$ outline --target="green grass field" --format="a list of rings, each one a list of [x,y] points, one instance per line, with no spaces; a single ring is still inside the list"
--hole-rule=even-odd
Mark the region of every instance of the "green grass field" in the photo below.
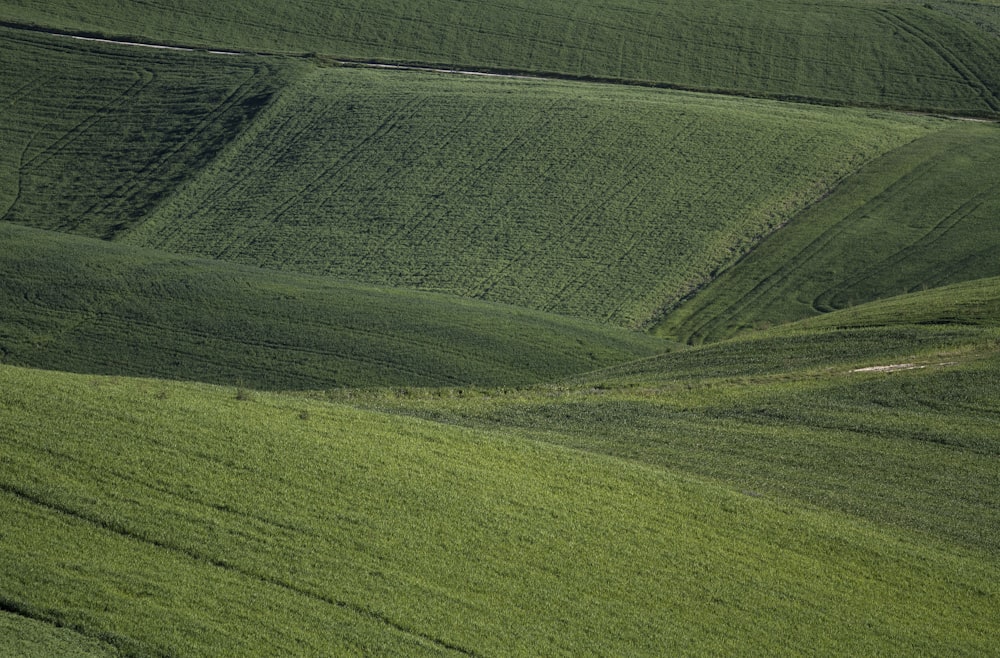
[[[991,124],[965,124],[925,137],[872,162],[837,188],[830,196],[802,213],[667,318],[657,330],[660,334],[695,343],[728,337],[745,330],[775,325],[877,299],[1000,274],[997,249],[1000,244],[1000,169],[993,165],[1000,160],[1000,129]]]
[[[49,373],[0,366],[0,421],[6,446],[0,469],[3,607],[105,642],[128,655],[272,655],[276,653],[412,655],[747,653],[920,653],[955,655],[990,653],[996,629],[997,562],[981,550],[956,550],[946,541],[757,493],[753,496],[678,472],[526,440],[503,430],[471,430],[316,401],[260,393],[240,401],[232,388]]]
[[[633,327],[644,326],[865,162],[948,124],[926,119],[596,85],[542,81],[475,79],[441,75],[330,69],[317,71],[287,89],[215,163],[122,239],[132,244],[208,256],[270,268],[329,275],[374,284],[437,290]]]
[[[232,58],[90,44],[40,36],[0,27],[0,88],[5,89],[0,138],[0,220],[106,238],[114,236],[144,218],[165,197],[214,158],[247,124],[291,74],[288,66],[251,58]]]
[[[565,0],[512,0],[470,3],[459,0],[430,0],[417,5],[379,0],[293,0],[278,4],[270,0],[240,0],[209,6],[197,1],[124,3],[108,0],[6,0],[0,4],[0,20],[163,42],[283,52],[319,52],[350,59],[416,62],[625,80],[784,98],[950,112],[998,114],[1000,42],[990,27],[996,25],[995,6],[945,1],[930,3],[860,0],[823,0],[819,2],[760,0],[756,2],[681,0],[665,3],[654,0],[615,0],[600,3]]]
[[[1000,1],[816,0],[423,2],[0,0],[0,656],[661,656],[665,655],[996,656],[1000,622],[1000,274]],[[541,75],[534,78],[372,68],[372,62]],[[187,51],[71,39],[72,34],[190,47]]]
[[[462,400],[434,391],[369,393],[337,392],[331,396],[375,409],[412,414],[438,421],[488,428],[516,428],[529,438],[612,455],[724,481],[734,489],[791,499],[915,531],[995,554],[1000,553],[1000,519],[995,491],[1000,491],[997,426],[1000,421],[1000,278],[905,296],[760,333],[752,338],[726,341],[611,368],[559,385],[495,395],[467,393]],[[890,373],[863,369],[903,364],[914,366]]]
[[[436,294],[368,287],[324,278],[288,275],[212,261],[188,258],[0,223],[0,361],[77,372],[152,376],[222,383],[238,383],[249,388],[304,389],[337,386],[513,386],[547,381],[667,350],[671,344],[646,335],[549,314]]]

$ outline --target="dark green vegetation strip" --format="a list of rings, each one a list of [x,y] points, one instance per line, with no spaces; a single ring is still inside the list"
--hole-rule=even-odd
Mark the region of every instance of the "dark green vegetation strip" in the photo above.
[[[1000,275],[1000,143],[1000,126],[968,123],[925,137],[880,158],[843,182],[829,197],[799,215],[667,318],[657,333],[693,343],[723,339],[745,330],[775,325],[882,298],[959,282]]]
[[[104,238],[113,237],[142,219],[179,184],[198,171],[250,122],[286,78],[277,64],[251,58],[231,58],[90,44],[0,28],[0,83],[3,120],[0,127],[0,219]]]
[[[155,376],[241,384],[256,388],[324,388],[329,386],[514,385],[545,381],[657,353],[670,347],[664,341],[625,330],[522,309],[428,293],[370,288],[321,278],[278,274],[251,268],[175,256],[0,223],[0,357],[5,362],[71,371]]]
[[[140,655],[273,655],[277,653],[415,655],[603,654],[607,655],[831,653],[982,654],[992,650],[999,581],[996,563],[974,553],[953,554],[942,543],[669,475],[641,465],[512,438],[506,431],[476,432],[263,392],[241,401],[232,389],[40,372],[0,365],[0,522],[0,589],[9,606]]]
[[[437,290],[635,327],[645,325],[772,230],[867,161],[946,124],[925,119],[578,83],[487,79],[351,69],[319,70],[287,89],[224,154],[124,240],[174,252],[189,252],[276,269],[328,274],[369,283]]]
[[[840,312],[797,326],[765,332],[755,339],[726,341],[594,373],[566,386],[458,399],[441,391],[381,396],[354,394],[353,402],[468,426],[519,429],[527,436],[719,479],[744,492],[791,499],[946,539],[966,548],[1000,555],[1000,441],[996,429],[1000,424],[1000,279],[912,295],[887,303]]]
[[[614,0],[607,2],[568,0],[510,0],[483,2],[444,0],[404,3],[382,0],[239,0],[207,4],[200,0],[121,2],[110,0],[6,0],[0,4],[0,20],[136,38],[140,40],[271,51],[316,52],[361,60],[378,59],[540,72],[828,102],[954,112],[996,114],[1000,109],[1000,39],[989,28],[996,20],[983,9],[965,10],[960,2],[929,3],[849,0],[792,1]]]

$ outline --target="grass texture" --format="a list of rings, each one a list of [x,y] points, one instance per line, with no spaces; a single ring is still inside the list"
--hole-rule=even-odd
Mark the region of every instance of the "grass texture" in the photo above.
[[[927,3],[861,0],[783,1],[623,0],[605,2],[566,0],[512,0],[468,3],[461,0],[430,0],[419,4],[364,0],[238,0],[209,6],[194,0],[122,3],[111,0],[5,0],[0,6],[0,20],[142,39],[256,51],[317,52],[353,59],[434,63],[474,68],[505,69],[673,85],[687,88],[817,101],[951,112],[995,114],[1000,110],[1000,78],[995,64],[1000,58],[994,7],[956,2]]]
[[[720,480],[741,491],[789,499],[947,540],[966,548],[1000,555],[1000,476],[997,425],[1000,420],[1000,278],[909,295],[834,313],[813,320],[600,371],[563,384],[496,395],[467,393],[461,400],[440,391],[333,394],[359,405],[475,427],[517,429],[526,437],[616,456]]]
[[[965,124],[925,137],[877,159],[843,182],[829,197],[807,209],[683,305],[671,313],[657,329],[659,334],[694,343],[718,340],[745,331],[784,323],[882,298],[1000,274],[1000,260],[996,256],[1000,247],[1000,169],[993,165],[1000,159],[1000,130],[996,125]]]
[[[327,275],[374,284],[437,290],[633,327],[643,327],[865,162],[945,125],[925,119],[578,83],[491,79],[350,69],[320,69],[291,86],[201,175],[159,207],[155,215],[123,237],[128,243],[279,269]]]
[[[0,356],[3,362],[79,372],[151,376],[243,385],[250,388],[297,389],[355,386],[527,385],[655,354],[670,347],[665,341],[625,330],[516,308],[436,294],[374,288],[322,278],[281,274],[223,263],[182,257],[0,223]]]
[[[297,653],[407,655],[750,653],[921,653],[952,655],[989,653],[996,633],[997,563],[982,552],[954,550],[941,541],[831,513],[745,493],[630,462],[519,439],[505,431],[469,430],[294,397],[259,393],[241,400],[232,388],[52,373],[0,366],[0,498],[0,580],[5,608],[112,645],[128,655],[272,655],[286,651]]]
[[[0,219],[108,239],[140,221],[168,194],[207,163],[252,120],[292,70],[255,58],[236,58],[119,47],[48,37],[0,27],[0,87],[3,91],[0,132]]]

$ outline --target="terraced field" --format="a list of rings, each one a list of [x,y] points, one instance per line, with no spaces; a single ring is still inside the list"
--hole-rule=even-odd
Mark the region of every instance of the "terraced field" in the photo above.
[[[123,239],[132,244],[235,261],[270,268],[329,275],[376,284],[436,290],[634,327],[647,323],[863,163],[946,124],[932,120],[594,85],[518,80],[470,80],[441,75],[332,69],[317,71],[289,88],[221,158]]]
[[[932,3],[859,0],[760,0],[756,2],[685,0],[615,0],[600,3],[569,0],[512,0],[470,3],[459,0],[428,0],[417,5],[379,0],[292,0],[278,4],[270,0],[238,0],[211,6],[199,1],[119,3],[112,0],[7,0],[0,4],[0,20],[151,40],[258,51],[315,52],[353,59],[434,63],[655,83],[697,89],[834,103],[994,115],[1000,110],[1000,79],[995,63],[1000,60],[1000,43],[991,27],[997,25],[995,6],[945,0]]]

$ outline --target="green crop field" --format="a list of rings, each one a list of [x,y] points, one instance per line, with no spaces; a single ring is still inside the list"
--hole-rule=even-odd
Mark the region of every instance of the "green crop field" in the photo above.
[[[373,288],[323,278],[286,275],[211,261],[192,259],[0,223],[0,241],[5,250],[0,259],[0,358],[7,363],[91,373],[145,375],[223,383],[238,382],[250,388],[295,389],[346,386],[521,385],[545,381],[664,351],[670,346],[665,341],[620,329],[527,310],[433,294]]]
[[[744,330],[779,324],[881,298],[984,277],[1000,276],[1000,221],[1000,128],[991,124],[965,124],[923,138],[870,163],[838,187],[828,198],[808,209],[666,319],[657,331],[690,342],[718,340]]]
[[[131,655],[272,655],[279,653],[338,655],[468,655],[809,653],[983,655],[994,648],[998,563],[981,550],[954,551],[945,541],[774,498],[744,493],[666,470],[523,439],[503,431],[470,430],[294,397],[262,394],[242,401],[228,388],[41,372],[0,366],[0,419],[6,452],[0,464],[1,576],[5,609],[72,629]]]
[[[647,324],[769,232],[865,162],[948,124],[922,119],[585,84],[516,80],[473,80],[442,75],[322,69],[291,86],[214,164],[122,239],[132,244],[203,255],[277,269],[332,275],[375,284],[437,290],[635,327]]]
[[[1000,385],[1000,278],[906,296],[763,332],[752,338],[722,342],[601,371],[562,385],[460,399],[434,391],[332,393],[331,397],[378,409],[478,427],[513,427],[538,440],[624,457],[727,481],[733,488],[793,499],[952,540],[964,545],[1000,554],[998,436]]]
[[[734,0],[613,0],[601,3],[572,0],[512,0],[470,3],[459,0],[429,0],[418,4],[375,0],[287,0],[236,0],[208,5],[197,0],[122,3],[111,0],[4,0],[0,5],[0,20],[145,40],[262,51],[319,52],[349,59],[415,62],[537,72],[656,83],[692,88],[829,102],[996,115],[1000,108],[1000,43],[990,28],[998,23],[993,7],[946,0],[930,3],[864,0],[758,0],[751,3]]]
[[[320,1],[0,0],[0,656],[134,658],[245,656],[992,656],[1000,628],[1000,0],[759,0]]]
[[[210,161],[251,120],[282,83],[285,69],[251,58],[226,58],[115,47],[38,36],[0,27],[0,89],[4,89],[0,135],[0,219],[100,237],[112,237],[143,218],[182,181]]]

